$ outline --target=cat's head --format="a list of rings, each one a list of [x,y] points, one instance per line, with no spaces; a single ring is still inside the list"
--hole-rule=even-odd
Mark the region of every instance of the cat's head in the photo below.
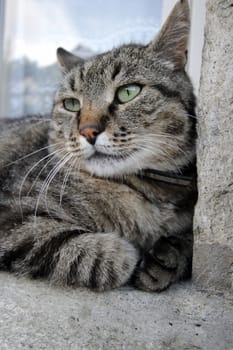
[[[119,176],[136,173],[143,169],[152,169],[177,171],[194,158],[195,148],[195,138],[194,97],[191,83],[184,69],[186,61],[187,45],[189,30],[189,9],[187,0],[179,0],[156,38],[146,46],[138,45],[125,45],[85,61],[62,49],[58,49],[57,56],[64,73],[63,78],[55,98],[51,127],[50,142],[56,144],[53,149],[65,148],[64,152],[59,153],[61,158],[69,157],[78,168],[99,176],[105,177]]]

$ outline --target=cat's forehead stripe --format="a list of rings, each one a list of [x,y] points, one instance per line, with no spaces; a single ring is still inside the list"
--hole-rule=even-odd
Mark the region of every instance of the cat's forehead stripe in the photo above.
[[[116,64],[113,71],[112,75],[112,79],[113,81],[120,72],[121,70],[121,66],[122,67],[120,62]]]
[[[84,66],[80,67],[79,77],[82,82],[84,81]]]
[[[69,85],[72,91],[74,91],[74,92],[78,90],[75,88],[75,79],[74,75],[72,75],[69,80]]]

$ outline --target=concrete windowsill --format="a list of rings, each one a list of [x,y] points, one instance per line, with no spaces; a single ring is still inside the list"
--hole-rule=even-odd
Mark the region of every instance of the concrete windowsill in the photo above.
[[[232,350],[233,338],[233,299],[227,299],[222,296],[196,290],[190,283],[181,283],[160,294],[151,294],[130,289],[124,288],[100,294],[81,289],[63,289],[55,288],[42,281],[33,281],[0,272],[0,350],[32,349],[81,350],[108,350],[112,349],[139,350],[149,349],[158,350]]]

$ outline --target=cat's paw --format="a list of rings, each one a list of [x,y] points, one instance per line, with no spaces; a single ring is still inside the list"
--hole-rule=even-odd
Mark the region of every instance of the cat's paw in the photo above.
[[[173,283],[186,277],[190,277],[191,248],[191,244],[187,247],[182,245],[184,245],[181,240],[169,237],[170,238],[161,237],[156,243],[151,251],[144,254],[143,258],[140,265],[133,276],[133,283],[137,288],[148,291],[161,291],[166,289]],[[186,253],[186,255],[182,253],[182,248]]]
[[[126,284],[131,277],[139,259],[138,252],[134,246],[128,242],[114,234],[104,234],[98,233],[96,234],[85,234],[73,238],[62,247],[57,258],[57,263],[51,277],[52,282],[57,284],[78,286],[85,287],[98,291],[109,290]]]
[[[154,292],[158,292],[162,291],[166,289],[173,283],[176,281],[176,271],[174,270],[169,270],[164,268],[155,262],[153,264],[147,265],[143,267],[140,267],[135,273],[133,277],[133,285],[137,288],[145,291]]]
[[[161,237],[155,244],[153,248],[150,252],[151,257],[160,265],[164,268],[170,269],[174,269],[178,268],[180,255],[178,249],[172,245],[169,241],[169,240],[164,237]],[[151,262],[151,258],[148,258],[150,262]]]
[[[153,249],[150,253],[145,254],[142,260],[140,265],[136,271],[133,277],[133,283],[137,289],[141,289],[147,291],[155,291],[159,292],[164,290],[177,280],[177,276],[178,256],[177,251],[171,247],[168,248],[166,245],[164,245],[162,240],[157,242]]]

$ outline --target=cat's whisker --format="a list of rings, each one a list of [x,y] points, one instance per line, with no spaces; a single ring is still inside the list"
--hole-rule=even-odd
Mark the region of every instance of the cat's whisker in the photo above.
[[[58,172],[60,171],[67,162],[68,160],[72,158],[72,155],[68,154],[66,154],[62,159],[58,161],[48,175],[44,182],[43,187],[44,185],[44,190],[46,202],[47,202],[47,194],[49,187],[49,186]]]
[[[20,158],[19,158],[16,160],[5,165],[4,167],[7,167],[12,165],[20,161],[25,159],[38,153],[51,147],[63,144],[63,142],[58,142],[58,143],[47,145],[47,146],[34,151]]]
[[[66,151],[65,148],[62,149],[57,152],[56,151],[50,154],[53,156],[51,158],[41,169],[37,175],[30,188],[28,192],[27,191],[27,196],[29,195],[36,183],[42,173],[45,169],[57,156],[57,155]]]
[[[159,144],[166,146],[167,151],[171,150],[173,152],[174,148],[175,149],[180,153],[185,157],[185,158],[190,155],[186,152],[184,150],[176,141],[178,140],[169,140],[169,143],[161,141],[162,140],[151,140],[151,142],[149,142],[148,140],[147,145],[152,145],[154,148],[156,143]]]
[[[143,139],[146,145],[149,145],[155,148],[156,150],[156,144],[161,144],[165,145],[167,149],[171,148],[172,151],[174,147],[180,152],[184,154],[185,156],[187,155],[185,151],[179,146],[174,138],[171,140],[169,140],[169,143],[165,142],[161,140],[158,139],[160,138],[155,138],[153,134],[153,138],[152,139],[152,134],[151,137],[147,137]],[[166,137],[167,136],[165,135],[159,135],[162,136]],[[168,139],[169,137],[169,136],[167,137]]]
[[[63,164],[64,160],[69,156],[69,157],[73,157],[71,155],[66,153],[56,164],[49,173],[46,178],[42,185],[39,193],[37,199],[35,207],[34,216],[34,222],[36,225],[36,219],[37,213],[39,206],[41,198],[45,190],[48,183],[49,181],[49,185],[51,183],[50,179],[52,178],[52,180],[57,173],[57,168],[59,172],[60,168],[60,165]]]
[[[168,143],[161,140],[155,139],[157,140],[144,139],[144,140],[136,146],[138,147],[139,145],[144,147],[149,148],[155,152],[156,152],[161,149],[161,146],[166,146],[166,150],[169,150],[170,147],[171,151],[173,149],[173,145]]]
[[[163,158],[168,158],[169,154],[169,153],[160,147],[156,147],[156,149],[155,149],[151,147],[148,146],[150,145],[142,145],[138,146],[138,149],[145,151],[148,154],[146,155],[158,156],[156,157],[161,156]]]
[[[139,162],[139,159],[136,157],[135,156],[133,153],[129,154],[128,157],[132,159],[135,164],[136,162],[137,166],[137,170],[139,170],[140,171],[142,167]]]
[[[62,200],[64,193],[67,182],[70,175],[76,164],[77,160],[78,159],[74,159],[73,163],[70,166],[67,170],[64,177],[63,182],[61,187],[59,203],[61,207],[62,204]]]
[[[150,140],[154,142],[155,141],[163,141],[161,140],[159,139],[161,138],[169,140],[169,142],[180,141],[184,140],[183,139],[183,135],[181,136],[173,136],[162,133],[155,133],[153,134],[148,134],[143,136],[143,140],[147,140],[150,141]]]
[[[28,171],[24,177],[21,183],[19,193],[19,207],[22,219],[23,221],[23,213],[21,201],[22,193],[23,188],[26,180],[32,171],[42,162],[51,157],[53,158],[54,157],[58,154],[64,151],[64,149],[59,149],[55,151],[51,153],[50,153],[41,159],[32,166]],[[31,190],[34,185],[34,182],[29,191],[29,194]],[[48,163],[46,163],[46,165],[44,167],[47,166]],[[45,168],[41,169],[43,170]]]
[[[197,116],[189,114],[186,115],[189,117],[197,120]]]
[[[151,149],[148,145],[142,146],[141,144],[140,148],[145,151],[146,151],[148,155],[150,152],[152,156],[156,155],[157,156],[160,154],[161,157],[163,157],[163,162],[165,161],[169,164],[173,163],[176,169],[176,170],[180,171],[180,168],[177,163],[175,159],[171,157],[171,156],[168,152],[163,149],[157,147],[155,152],[155,149]]]
[[[170,152],[163,150],[165,149],[160,149],[160,153],[162,157],[163,155],[163,162],[166,162],[168,167],[173,164],[176,171],[178,171],[181,175],[182,173],[181,169],[180,171],[181,166],[179,166],[175,158],[171,156],[172,155],[168,153]],[[154,152],[154,151],[149,149],[148,147],[147,151],[150,151],[152,154],[153,156]]]
[[[155,133],[157,134],[150,134],[143,137],[143,142],[154,145],[156,142],[162,143],[163,142],[166,147],[177,148],[175,147],[180,147],[178,143],[183,143],[184,141],[184,137],[182,136],[174,136],[163,134],[164,133],[160,134]]]
[[[53,180],[58,172],[65,166],[68,161],[72,159],[73,156],[70,154],[66,156],[68,157],[64,159],[62,163],[61,163],[56,167],[51,175],[50,179],[47,182],[44,193],[45,193],[45,202],[47,213],[51,216],[49,212],[48,203],[47,199],[48,191],[50,185]]]
[[[80,171],[81,164],[81,160],[77,158],[76,161],[75,166],[76,174],[79,175]]]

